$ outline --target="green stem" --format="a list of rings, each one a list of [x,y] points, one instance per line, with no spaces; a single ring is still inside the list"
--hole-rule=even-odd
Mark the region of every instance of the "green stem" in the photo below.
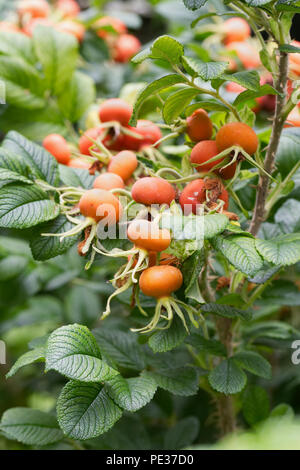
[[[173,66],[174,70],[185,79],[189,86],[196,89],[201,93],[203,94],[207,94],[217,99],[223,103],[234,115],[238,121],[241,121],[241,118],[238,112],[234,106],[233,106],[222,97],[219,93],[220,92],[205,89],[196,85],[193,81],[188,79],[186,75],[182,72],[178,66]]]

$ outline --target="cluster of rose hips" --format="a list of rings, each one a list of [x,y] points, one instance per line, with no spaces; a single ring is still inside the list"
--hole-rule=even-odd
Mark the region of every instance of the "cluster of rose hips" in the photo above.
[[[52,9],[46,0],[20,0],[17,4],[17,21],[13,22],[4,21],[0,23],[0,30],[13,31],[23,33],[29,36],[32,36],[34,30],[37,25],[51,26],[58,30],[71,34],[76,37],[78,41],[82,40],[85,32],[85,28],[76,18],[80,12],[79,4],[74,0],[58,0],[56,3],[54,8]]]
[[[172,293],[181,288],[184,279],[179,268],[181,262],[169,249],[173,240],[171,230],[160,227],[160,222],[167,212],[181,209],[183,214],[190,217],[217,212],[222,212],[230,217],[231,213],[227,212],[230,199],[222,181],[235,177],[241,156],[254,154],[258,146],[258,139],[252,128],[242,122],[232,122],[220,127],[213,140],[214,130],[212,122],[206,111],[200,108],[187,118],[184,130],[188,142],[193,147],[190,154],[191,174],[183,178],[178,168],[161,166],[165,158],[158,148],[163,137],[159,126],[150,121],[140,120],[135,128],[129,125],[133,107],[121,99],[108,99],[99,106],[99,126],[87,130],[78,140],[78,150],[74,151],[62,136],[53,134],[46,137],[42,144],[60,163],[75,168],[81,168],[93,174],[98,173],[93,183],[93,189],[58,188],[62,210],[75,227],[68,232],[54,235],[63,238],[84,232],[84,239],[79,243],[78,252],[84,256],[91,252],[90,265],[97,253],[116,258],[126,257],[126,262],[115,275],[112,282],[116,290],[109,299],[104,317],[110,313],[110,303],[113,297],[132,287],[137,306],[142,313],[146,314],[139,302],[139,289],[144,295],[157,298],[155,314],[147,326],[138,330],[145,333],[159,327],[169,328],[174,314],[178,315],[188,330],[185,313],[194,325],[198,327],[199,314],[192,306],[172,297]],[[107,251],[98,235],[99,226],[104,224],[108,227],[122,224],[122,214],[128,215],[128,209],[133,205],[139,205],[138,214],[126,223],[128,240],[133,244],[128,250],[115,249]],[[159,170],[155,174],[139,163],[139,156],[153,158],[160,162]],[[164,173],[169,176],[175,173],[179,178],[171,180],[160,176]],[[124,194],[125,204],[120,203]]]
[[[105,16],[96,21],[93,25],[93,28],[99,37],[103,39],[107,44],[111,52],[111,56],[116,62],[125,63],[129,62],[132,57],[139,52],[141,48],[141,44],[139,40],[136,36],[129,34],[126,25],[120,20],[116,18]],[[112,28],[112,32],[108,31]]]
[[[261,77],[260,82],[261,86],[268,84],[273,86],[273,79],[270,73],[265,71],[262,67],[258,48],[254,39],[251,38],[251,28],[245,19],[238,17],[233,17],[223,22],[222,26],[219,30],[222,37],[222,41],[225,46],[227,52],[236,54],[237,57],[243,68],[247,70],[255,70],[261,68]],[[293,81],[298,79],[300,75],[300,53],[289,54],[289,71],[288,92],[289,96],[293,91]],[[262,110],[267,112],[274,113],[276,100],[275,95],[265,95],[255,99],[256,105],[251,109],[256,113]],[[292,110],[288,117],[286,127],[294,126],[299,128],[300,124],[300,112],[299,114],[300,100],[298,105]],[[244,87],[234,82],[230,82],[226,84],[226,91],[233,95],[233,100],[240,93],[246,90]],[[236,71],[238,67],[236,60],[231,55],[229,58],[227,53],[224,57],[229,63],[229,70]],[[300,42],[294,40],[290,43],[296,47],[300,47]]]
[[[79,42],[83,41],[86,29],[85,27],[77,18],[80,12],[80,8],[78,4],[75,0],[58,0],[52,9],[46,0],[20,0],[17,4],[17,21],[13,22],[7,21],[0,22],[0,31],[10,31],[23,33],[31,37],[37,25],[49,26],[66,33],[73,35]],[[111,56],[114,61],[124,63],[129,61],[141,49],[141,42],[133,35],[128,33],[126,25],[121,21],[116,18],[105,16],[94,22],[92,27],[96,32],[98,36],[105,40],[111,52]]]

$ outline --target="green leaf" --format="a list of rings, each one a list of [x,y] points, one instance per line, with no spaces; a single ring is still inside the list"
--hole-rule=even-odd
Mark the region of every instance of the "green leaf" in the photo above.
[[[266,49],[261,49],[259,52],[259,54],[261,62],[268,71],[272,73],[272,68],[274,60],[274,51],[272,55],[270,55],[269,51]]]
[[[269,3],[273,0],[245,0],[245,3],[249,5],[249,6],[256,7],[258,7]]]
[[[38,224],[56,218],[59,212],[59,206],[53,201],[48,199],[48,195],[37,186],[33,185],[29,186],[21,186],[11,185],[0,190],[0,225],[1,227],[22,229],[32,227]]]
[[[153,334],[150,338],[148,343],[151,348],[154,352],[164,352],[169,351],[175,348],[181,344],[184,340],[187,335],[187,332],[182,322],[179,318],[175,317],[172,322],[170,328],[163,330],[158,331]]]
[[[261,322],[257,324],[251,326],[246,329],[245,333],[246,337],[250,337],[252,341],[256,341],[257,338],[269,338],[277,340],[287,340],[292,341],[293,335],[295,333],[293,329],[290,325],[281,322],[271,321],[266,322]]]
[[[186,116],[190,116],[194,111],[200,108],[209,111],[215,111],[228,112],[229,108],[223,104],[217,101],[213,100],[203,101],[202,100],[198,102],[193,104],[192,104],[185,109],[185,114]]]
[[[176,240],[196,240],[202,242],[204,234],[204,217],[197,217],[193,215],[188,216],[188,217],[181,214],[177,215],[170,211],[161,219],[160,224],[162,228],[166,228],[172,231],[173,238]]]
[[[13,328],[19,328],[26,325],[33,325],[47,323],[54,326],[62,322],[62,307],[60,301],[54,297],[43,295],[36,295],[30,298],[25,304],[21,304],[19,309],[15,312],[15,316],[6,322],[2,322],[0,330],[3,331],[7,331]],[[33,289],[40,288],[40,283],[36,287],[37,280],[33,277]],[[30,278],[27,277],[24,284],[27,289],[26,282],[30,283]],[[30,290],[24,294],[32,295]],[[36,289],[32,292],[36,293]]]
[[[279,209],[275,215],[275,220],[276,224],[279,224],[280,228],[283,232],[288,234],[291,232],[300,232],[300,201],[293,199],[288,199]]]
[[[67,130],[62,113],[58,109],[56,102],[50,102],[43,109],[30,110],[30,114],[27,109],[22,109],[11,105],[5,109],[3,113],[0,116],[0,127],[5,132],[9,132],[12,128],[27,138],[41,143],[46,136],[52,133],[60,134],[66,137]]]
[[[267,95],[276,95],[280,94],[271,86],[272,85],[266,84],[260,87],[258,91],[247,90],[239,94],[235,100],[233,104],[235,106],[239,106],[239,105],[244,103],[247,101],[252,100],[259,97]]]
[[[35,60],[34,52],[33,51],[32,40],[24,34],[10,31],[0,31],[0,54],[13,57],[22,59],[30,64],[34,64]]]
[[[20,156],[27,164],[30,168],[30,170],[35,179],[41,179],[48,182],[49,184],[56,185],[58,178],[58,166],[55,158],[42,147],[32,142],[24,137],[20,134],[14,131],[10,131],[6,136],[3,142],[3,148],[13,154]]]
[[[156,80],[145,87],[139,94],[135,103],[134,108],[130,122],[130,125],[134,126],[136,125],[140,109],[142,105],[147,98],[152,97],[157,93],[176,84],[181,83],[185,83],[186,79],[180,75],[174,74],[170,74],[172,75],[167,75],[161,78]]]
[[[40,347],[29,351],[18,358],[18,359],[7,374],[6,373],[6,378],[9,378],[16,374],[19,370],[21,368],[36,362],[44,362],[45,358],[45,349],[44,347]]]
[[[149,48],[147,48],[141,51],[132,58],[131,61],[132,62],[135,64],[139,64],[143,62],[145,60],[149,58],[151,58],[151,49]]]
[[[203,335],[199,332],[191,334],[187,337],[186,341],[187,343],[192,345],[194,348],[200,352],[206,352],[212,355],[219,356],[225,356],[227,355],[226,350],[223,344],[217,340],[209,339],[204,338]]]
[[[92,331],[100,348],[102,355],[111,362],[123,367],[135,370],[139,370],[145,368],[145,360],[144,353],[141,347],[137,342],[137,336],[130,332],[125,332],[118,330],[113,330],[101,327]]]
[[[259,75],[257,71],[241,71],[243,72],[239,72],[232,74],[223,74],[221,78],[238,84],[249,90],[255,91],[259,90],[260,86],[260,79]]]
[[[100,350],[94,337],[87,327],[75,324],[62,327],[54,331],[50,336],[47,343],[46,358],[46,371],[54,370],[69,378],[85,382],[100,382],[107,381],[119,373],[107,365],[101,358]]]
[[[215,214],[203,216],[197,216],[191,215],[187,216],[174,214],[170,212],[165,214],[165,216],[160,223],[162,228],[166,228],[172,231],[173,237],[178,240],[196,240],[200,242],[205,238],[209,239],[214,237],[225,230],[228,225],[228,218],[222,214]]]
[[[147,375],[142,375],[138,377],[126,379],[119,375],[111,380],[107,385],[107,392],[116,404],[127,411],[134,412],[140,409],[152,400],[157,388],[156,380]]]
[[[184,5],[190,10],[194,10],[193,11],[198,9],[205,5],[207,2],[207,0],[183,0]]]
[[[200,303],[206,303],[201,293],[199,283],[199,277],[204,265],[203,252],[195,251],[190,257],[185,260],[182,267],[182,271],[184,279],[185,289],[185,296],[194,300]]]
[[[280,270],[280,266],[275,266],[271,265],[268,263],[264,263],[263,269],[258,271],[254,276],[248,278],[248,281],[252,282],[256,284],[263,284],[271,278],[274,274]]]
[[[0,147],[0,168],[2,169],[6,169],[18,174],[21,175],[27,179],[30,173],[30,169],[28,165],[24,159],[20,156],[2,147]]]
[[[270,404],[268,395],[266,391],[261,387],[253,385],[249,385],[245,390],[243,394],[242,408],[244,417],[246,421],[249,425],[253,426],[260,422],[265,420],[269,416],[270,408]]]
[[[28,246],[27,241],[17,238],[1,235],[0,238],[0,250],[1,256],[5,256],[11,254],[23,256],[28,258],[28,260],[31,259],[30,251]]]
[[[199,430],[199,422],[197,418],[193,416],[189,416],[177,422],[172,428],[168,429],[164,436],[164,448],[170,450],[168,449],[177,450],[183,449],[187,446],[193,443],[197,437]]]
[[[79,72],[75,72],[70,82],[62,92],[58,98],[58,103],[61,110],[63,114],[69,121],[74,122],[78,121],[82,116],[88,108],[95,100],[95,88],[94,81],[87,75],[83,73]]]
[[[292,407],[290,405],[283,403],[282,403],[273,408],[270,414],[270,417],[279,418],[284,418],[293,419],[295,415],[295,414]]]
[[[193,98],[199,94],[199,91],[194,89],[195,88],[187,87],[177,91],[169,96],[165,102],[163,109],[163,115],[164,119],[167,124],[171,124],[174,120],[180,116],[186,106],[190,103]]]
[[[16,407],[18,408],[11,408],[4,413],[0,424],[0,429],[6,433],[10,438],[27,445],[44,446],[59,441],[63,439],[63,433],[59,428],[55,417],[47,413],[41,411],[28,408]]]
[[[11,183],[16,182],[20,182],[26,184],[32,184],[32,181],[20,174],[4,168],[0,168],[0,188],[1,188]]]
[[[211,386],[215,390],[219,392],[227,395],[239,393],[245,386],[247,381],[246,375],[240,367],[230,358],[223,361],[214,369],[210,373],[208,378]]]
[[[299,161],[300,130],[297,126],[296,128],[287,128],[283,130],[280,140],[278,150],[276,154],[276,165],[283,177],[286,177],[289,173]]]
[[[59,172],[60,178],[63,184],[67,186],[79,187],[81,188],[88,189],[92,188],[93,183],[95,179],[95,176],[90,175],[88,171],[84,169],[80,169],[68,167],[65,165],[59,165]]]
[[[34,67],[20,59],[14,57],[0,56],[0,79],[5,82],[6,100],[9,104],[29,110],[39,109],[47,106],[47,103],[44,97],[45,85],[42,78]]]
[[[55,257],[64,253],[78,241],[78,236],[67,237],[60,241],[59,237],[43,236],[41,235],[45,233],[64,233],[74,227],[74,225],[68,221],[64,215],[60,215],[52,221],[40,225],[33,230],[30,240],[30,246],[34,259],[40,261],[44,261]]]
[[[145,372],[144,376],[149,376],[155,380],[158,386],[171,393],[176,395],[183,396],[190,396],[196,394],[198,389],[198,375],[196,370],[190,367],[186,367],[184,368],[177,368],[173,369],[163,370],[152,372]]]
[[[92,325],[96,322],[99,317],[99,313],[102,309],[102,304],[98,294],[90,289],[85,285],[75,285],[69,289],[65,297],[65,316],[68,322],[72,322],[81,323],[87,325],[87,326]]]
[[[215,238],[212,242],[214,247],[221,252],[226,259],[236,268],[243,273],[250,276],[254,274],[261,269],[263,265],[263,261],[256,249],[255,240],[252,238],[244,236],[235,235],[225,238],[221,237]]]
[[[210,214],[212,215],[208,215],[204,216],[203,220],[204,224],[204,238],[206,239],[210,239],[221,233],[225,230],[228,225],[229,220],[228,217],[223,214]]]
[[[57,406],[57,413],[59,424],[66,435],[74,439],[84,440],[94,438],[106,432],[119,420],[122,415],[121,409],[112,401],[107,392],[101,384],[85,383],[74,381],[70,381],[63,389],[58,399]]]
[[[51,90],[53,94],[58,94],[64,91],[72,76],[75,69],[76,63],[78,56],[78,43],[74,36],[56,30],[55,28],[42,25],[38,25],[34,28],[33,41],[36,54],[42,66],[45,77],[46,88]]]
[[[183,64],[187,72],[195,76],[199,76],[202,80],[208,81],[217,78],[227,69],[228,63],[226,62],[205,62],[195,58],[184,56],[183,59]]]
[[[165,35],[157,38],[154,42],[151,48],[151,58],[156,59],[162,59],[167,61],[174,65],[179,65],[181,61],[181,57],[183,56],[184,52],[184,48],[182,44],[177,41],[177,40],[170,36]]]
[[[293,5],[288,2],[282,2],[278,1],[275,5],[276,10],[279,11],[284,11],[289,12],[300,13],[300,7],[296,5],[296,6]],[[295,3],[297,3],[296,1]]]
[[[263,258],[272,263],[276,265],[286,266],[294,264],[300,261],[300,233],[293,234],[289,234],[280,236],[274,239],[266,240],[256,239],[256,248]]]
[[[210,13],[206,13],[202,14],[196,18],[196,19],[192,21],[191,26],[193,28],[203,19],[209,18],[212,17],[217,16],[219,15],[215,12],[208,12]],[[224,12],[223,16],[225,14]]]
[[[248,321],[252,318],[252,311],[248,310],[242,310],[232,306],[219,304],[215,303],[209,303],[202,306],[201,307],[201,311],[204,313],[213,314],[227,318],[233,318],[231,319],[239,318],[243,320]]]
[[[258,376],[266,379],[270,379],[272,375],[272,370],[271,366],[267,360],[259,354],[253,351],[241,351],[233,356],[234,361],[242,368],[251,373]]]
[[[291,53],[300,53],[300,47],[295,46],[290,44],[283,44],[279,46],[279,50],[282,52]]]
[[[18,255],[10,255],[0,260],[0,282],[7,281],[16,277],[23,273],[28,263],[28,259],[26,257]]]

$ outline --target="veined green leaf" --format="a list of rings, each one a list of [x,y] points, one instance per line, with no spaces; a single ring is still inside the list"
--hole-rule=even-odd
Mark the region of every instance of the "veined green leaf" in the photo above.
[[[155,380],[148,375],[143,374],[139,377],[137,377],[126,379],[119,375],[108,382],[107,387],[108,393],[117,405],[126,410],[132,412],[134,412],[145,406],[153,397],[157,388],[157,384]]]
[[[100,382],[107,381],[119,373],[107,365],[101,358],[100,350],[94,337],[86,326],[75,324],[62,327],[54,331],[50,336],[47,343],[46,356],[46,371],[55,370],[68,378],[78,380],[84,382]]]
[[[276,239],[264,240],[256,239],[256,247],[259,252],[263,258],[272,263],[276,265],[286,266],[297,263],[300,259],[300,233],[293,234],[289,234],[277,237]]]
[[[31,173],[34,177],[34,179],[40,179],[46,181],[50,184],[57,184],[58,180],[58,164],[53,156],[40,146],[30,141],[20,134],[14,131],[10,131],[6,136],[3,142],[3,148],[15,155],[19,156],[27,163]]]
[[[78,239],[78,236],[67,237],[61,241],[60,241],[59,237],[42,236],[43,233],[54,233],[58,234],[66,232],[72,228],[73,224],[67,220],[64,215],[60,215],[59,217],[44,224],[39,225],[32,233],[32,236],[30,240],[30,246],[34,260],[43,261],[53,258],[66,252],[69,248],[75,244]]]
[[[101,384],[91,383],[83,383],[75,381],[70,381],[63,389],[59,397],[57,404],[57,414],[59,423],[65,434],[71,438],[81,440],[92,439],[106,432],[119,420],[122,415],[122,411],[110,398],[106,390]]]
[[[175,317],[172,322],[170,328],[163,330],[158,331],[153,334],[150,338],[148,343],[151,348],[154,352],[164,352],[169,351],[175,348],[181,344],[187,336],[187,332],[182,322],[179,318]]]
[[[255,240],[250,237],[235,235],[226,238],[220,237],[215,238],[212,243],[216,249],[220,251],[227,260],[236,268],[243,273],[250,276],[254,274],[263,267],[263,261],[256,248]]]
[[[262,356],[256,352],[252,351],[241,351],[233,356],[234,361],[241,367],[247,371],[253,374],[266,379],[270,379],[272,375],[272,369],[270,363]]]
[[[248,310],[242,310],[232,306],[219,304],[215,303],[209,303],[202,306],[201,309],[203,313],[208,313],[213,314],[227,318],[240,318],[243,320],[250,320],[252,316],[252,311]]]
[[[23,229],[35,226],[43,222],[51,220],[57,217],[59,213],[59,207],[55,202],[49,199],[47,194],[36,185],[26,186],[21,186],[11,185],[0,190],[0,226],[2,227]]]
[[[100,348],[102,354],[108,361],[119,365],[119,366],[135,370],[139,370],[145,368],[145,359],[143,350],[137,341],[137,337],[134,333],[117,330],[112,331],[112,329],[100,327],[92,331]]]
[[[20,174],[5,168],[0,168],[0,188],[1,188],[11,183],[16,182],[20,182],[26,184],[33,184],[33,182],[24,176]]]
[[[180,83],[184,83],[186,82],[185,78],[179,75],[175,74],[171,74],[163,77],[151,83],[144,88],[139,94],[135,103],[133,113],[130,122],[131,125],[134,126],[136,125],[140,109],[145,100],[150,97],[159,92],[176,84]]]
[[[259,75],[257,71],[241,71],[243,72],[239,72],[231,74],[224,74],[220,77],[228,81],[234,82],[240,85],[249,90],[255,91],[259,90],[260,86],[260,79]]]
[[[16,408],[11,408],[4,413],[0,424],[0,428],[9,436],[14,439],[27,445],[42,446],[48,445],[63,439],[63,434],[58,425],[56,419],[53,415],[38,410],[27,408],[18,407]]]
[[[266,84],[260,87],[258,91],[247,90],[243,92],[238,95],[234,102],[234,106],[238,106],[243,103],[250,100],[266,95],[276,95],[280,94],[271,86],[272,85]]]
[[[11,377],[17,373],[19,369],[27,365],[29,365],[36,362],[44,362],[45,358],[45,349],[44,347],[41,347],[34,349],[27,352],[18,358],[18,359],[7,374],[5,378],[9,378]]]
[[[172,37],[167,35],[165,35],[157,38],[154,42],[151,48],[151,58],[156,59],[162,59],[167,61],[175,65],[179,65],[182,57],[184,53],[184,48],[182,44]]]
[[[204,80],[207,81],[217,78],[227,69],[228,63],[226,62],[205,62],[195,58],[184,56],[182,60],[185,68],[188,73],[194,76],[198,76]]]
[[[243,371],[234,361],[234,360],[230,358],[224,360],[215,368],[211,371],[208,378],[211,386],[215,390],[226,395],[234,394],[238,393],[245,387],[247,380],[246,374]]]
[[[197,393],[198,385],[198,375],[196,370],[190,367],[183,368],[177,368],[168,370],[164,370],[152,372],[145,372],[146,377],[148,375],[155,380],[158,386],[171,393],[176,395],[185,396],[189,396],[193,395]]]

